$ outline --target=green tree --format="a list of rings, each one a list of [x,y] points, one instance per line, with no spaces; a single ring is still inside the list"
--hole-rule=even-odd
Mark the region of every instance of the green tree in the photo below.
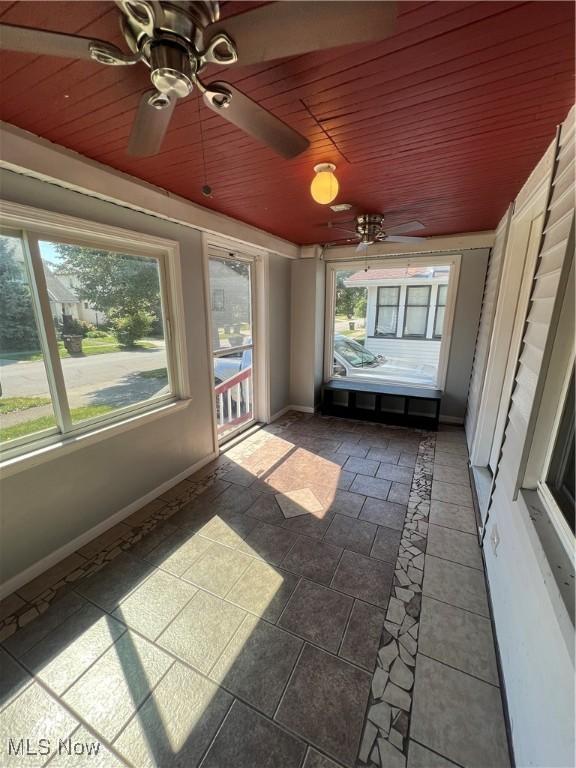
[[[367,310],[367,289],[355,289],[361,291],[361,295],[357,299],[354,308],[355,317],[360,318],[365,318]]]
[[[145,335],[154,324],[159,325],[161,320],[160,288],[157,264],[154,259],[114,253],[109,251],[64,244],[56,244],[56,250],[62,260],[57,270],[61,273],[73,274],[77,279],[79,298],[90,301],[94,308],[106,314],[120,343],[130,345],[138,338],[135,334]]]
[[[0,351],[36,351],[40,348],[29,285],[25,279],[24,264],[17,261],[15,248],[10,238],[0,236]]]
[[[146,335],[149,331],[154,318],[147,312],[140,310],[130,315],[124,316],[113,314],[111,318],[111,323],[112,329],[120,344],[124,346],[134,346],[136,341]]]
[[[363,298],[364,302],[364,313],[366,304],[366,288],[356,288],[346,287],[344,282],[354,271],[349,272],[337,272],[336,283],[336,315],[345,315],[349,320],[356,316],[363,316],[358,314],[358,308],[363,307],[359,303]]]

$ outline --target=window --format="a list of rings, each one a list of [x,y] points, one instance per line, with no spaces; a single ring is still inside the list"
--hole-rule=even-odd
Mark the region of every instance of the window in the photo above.
[[[326,328],[324,374],[326,381],[334,377],[376,380],[384,383],[443,388],[447,368],[452,315],[454,307],[451,291],[452,279],[457,284],[460,256],[451,255],[443,260],[436,257],[399,258],[371,262],[369,269],[361,262],[327,263]]]
[[[374,336],[387,337],[395,337],[397,333],[400,291],[400,287],[378,287],[378,295],[375,328]]]
[[[408,286],[406,290],[406,301],[404,321],[404,336],[414,338],[425,338],[427,328],[431,289],[431,286]]]
[[[31,284],[25,261],[23,243],[18,235],[0,234],[0,356],[2,363],[0,381],[0,439],[4,442],[28,436],[46,436],[56,432],[56,421],[52,404],[44,356],[40,338],[39,327],[34,309]]]
[[[173,398],[175,393],[166,329],[166,302],[163,255],[149,255],[150,247],[143,244],[141,252],[126,253],[94,243],[77,244],[62,231],[62,237],[44,236],[37,231],[5,232],[0,238],[0,355],[2,362],[0,401],[1,426],[0,449],[10,454],[23,452],[29,443],[45,437],[57,439],[83,431],[91,425],[116,419],[122,414],[149,409]],[[98,319],[98,326],[81,319],[85,308],[90,308]]]
[[[443,330],[448,285],[438,285],[437,300],[435,313],[434,328],[434,338],[441,338]]]
[[[567,395],[546,478],[546,485],[554,498],[563,516],[573,533],[575,532],[575,409],[574,398],[575,394],[574,373],[573,373]]]

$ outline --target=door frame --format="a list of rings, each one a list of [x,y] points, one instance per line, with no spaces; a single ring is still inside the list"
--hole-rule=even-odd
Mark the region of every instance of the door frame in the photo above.
[[[212,439],[214,452],[219,453],[224,444],[219,441],[213,373],[213,355],[210,275],[209,268],[212,247],[224,250],[252,263],[252,276],[251,293],[253,369],[253,418],[247,425],[241,425],[228,436],[225,442],[235,437],[258,422],[268,423],[270,419],[269,372],[269,333],[268,329],[269,305],[266,287],[268,280],[268,253],[257,248],[209,233],[202,233],[202,253],[204,288],[204,303],[206,323],[206,342],[208,383],[210,391],[211,407]]]

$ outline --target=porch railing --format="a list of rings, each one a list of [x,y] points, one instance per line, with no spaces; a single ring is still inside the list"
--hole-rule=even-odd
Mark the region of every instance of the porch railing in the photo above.
[[[218,430],[219,437],[225,432],[252,419],[253,413],[252,368],[248,367],[215,387]]]

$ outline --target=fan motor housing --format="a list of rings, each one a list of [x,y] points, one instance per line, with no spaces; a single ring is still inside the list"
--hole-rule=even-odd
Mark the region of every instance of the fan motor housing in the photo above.
[[[193,77],[197,69],[196,60],[190,56],[185,48],[175,41],[169,40],[160,40],[150,43],[150,57],[151,81],[158,91],[165,94],[175,93],[179,98],[187,97],[192,90],[194,82]]]
[[[360,237],[363,244],[373,244],[383,233],[383,214],[363,214],[356,217],[356,232]]]
[[[205,28],[219,19],[219,2],[181,2],[177,3],[163,2],[158,3],[162,11],[161,17],[152,30],[150,20],[142,10],[137,0],[121,0],[124,13],[120,17],[121,29],[129,47],[135,53],[140,53],[146,62],[151,66],[152,50],[159,41],[179,43],[183,49],[191,48],[196,55],[201,49],[203,44],[202,33]]]

